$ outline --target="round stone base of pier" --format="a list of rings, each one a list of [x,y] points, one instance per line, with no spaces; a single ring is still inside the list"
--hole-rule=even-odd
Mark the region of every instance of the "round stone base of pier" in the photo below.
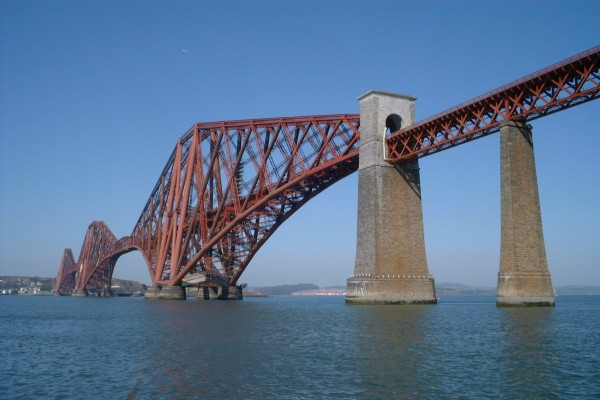
[[[555,301],[554,297],[550,298],[530,297],[516,297],[512,298],[508,298],[498,299],[496,303],[497,307],[555,307]]]
[[[550,274],[531,274],[529,275],[499,275],[498,279],[497,298],[496,305],[499,307],[555,307],[555,298],[551,283]]]
[[[243,300],[243,295],[241,287],[235,286],[221,286],[219,287],[202,287],[198,289],[197,300]]]
[[[87,295],[88,295],[86,290],[76,289],[72,292],[72,296],[77,297],[87,297]]]
[[[346,298],[346,304],[353,305],[406,305],[429,304],[437,304],[434,282],[433,278],[428,276],[390,277],[367,277],[356,276],[348,279],[347,283]]]
[[[222,291],[221,296],[223,299],[230,300],[242,300],[243,296],[241,287],[235,286],[230,286],[226,287],[222,287]]]
[[[216,287],[199,287],[198,289],[197,296],[197,300],[217,300],[218,298],[218,288]]]
[[[160,292],[159,297],[160,299],[181,300],[186,300],[186,295],[185,288],[181,286],[163,286]]]
[[[155,286],[149,286],[151,287],[147,287],[144,296],[144,298],[149,299],[158,299],[160,295],[160,288]]]

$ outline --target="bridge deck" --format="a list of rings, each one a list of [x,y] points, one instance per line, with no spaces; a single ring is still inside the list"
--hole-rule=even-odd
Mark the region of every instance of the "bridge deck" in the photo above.
[[[526,122],[598,98],[600,94],[600,45],[590,49],[454,107],[391,134],[387,140],[389,160],[393,164],[417,157],[423,157],[496,132],[503,121],[517,121]]]

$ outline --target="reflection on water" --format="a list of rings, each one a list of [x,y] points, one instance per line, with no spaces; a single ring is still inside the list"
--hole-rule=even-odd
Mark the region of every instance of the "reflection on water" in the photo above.
[[[531,397],[540,397],[551,398],[556,396],[559,382],[555,382],[552,378],[557,367],[557,356],[559,352],[554,343],[554,339],[551,333],[555,314],[553,308],[501,308],[501,315],[505,345],[503,351],[503,366],[501,370],[503,374],[501,396],[506,397],[513,393],[529,393]]]
[[[495,307],[495,298],[444,298],[436,305],[410,306],[345,306],[343,298],[280,297],[270,298],[250,298],[240,302],[150,301],[139,298],[47,298],[5,296],[0,299],[0,355],[0,397],[8,399],[118,398],[141,399],[263,399],[518,398],[594,398],[599,396],[600,297],[559,298],[555,309],[508,309]]]
[[[426,384],[428,378],[425,373],[428,368],[428,361],[431,349],[423,345],[423,340],[427,334],[427,329],[431,324],[430,316],[435,306],[429,305],[407,306],[353,306],[355,314],[352,320],[354,330],[351,337],[357,338],[354,347],[347,349],[354,354],[356,364],[360,372],[360,382],[363,389],[362,395],[367,398],[387,398],[391,395],[404,397],[420,392]]]

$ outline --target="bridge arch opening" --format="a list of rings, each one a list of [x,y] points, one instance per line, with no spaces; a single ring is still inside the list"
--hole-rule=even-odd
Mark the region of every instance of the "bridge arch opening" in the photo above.
[[[273,286],[303,284],[313,284],[321,288],[338,287],[345,286],[345,281],[352,273],[355,261],[356,229],[356,218],[348,217],[356,214],[357,206],[358,174],[353,174],[342,179],[320,193],[309,201],[283,223],[256,254],[238,282],[247,283],[249,287],[256,288]],[[290,247],[290,243],[297,244]]]
[[[386,119],[385,123],[386,127],[386,134],[394,132],[402,128],[402,119],[399,115],[395,114],[390,114]]]
[[[152,281],[144,258],[141,252],[137,250],[133,250],[124,254],[120,255],[116,261],[112,277],[114,282],[115,277],[116,279],[135,281],[144,284],[148,286],[152,286]]]

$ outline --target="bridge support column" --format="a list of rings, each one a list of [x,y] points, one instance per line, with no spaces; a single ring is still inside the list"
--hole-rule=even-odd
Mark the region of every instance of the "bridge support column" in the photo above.
[[[500,128],[501,168],[501,247],[497,294],[497,306],[555,306],[555,300],[548,268],[543,234],[531,127],[523,123],[507,122]]]
[[[394,166],[385,161],[383,134],[388,129],[393,132],[403,126],[414,123],[414,97],[376,91],[370,91],[359,98],[361,114],[361,142],[359,164],[359,174],[357,252],[354,275],[347,280],[346,304],[433,304],[437,303],[433,278],[429,274],[425,252],[418,160],[414,160],[399,166]]]
[[[72,296],[77,297],[87,297],[88,295],[87,291],[85,290],[80,289],[76,289],[72,291]]]
[[[218,287],[199,287],[198,290],[197,295],[197,299],[200,300],[217,300],[218,298]]]
[[[217,287],[201,287],[198,289],[197,300],[242,300],[243,296],[242,287],[238,286],[219,286]]]
[[[147,299],[163,299],[186,300],[186,292],[184,286],[165,286],[159,287],[155,286],[151,286],[146,289],[144,296]]]
[[[158,299],[160,295],[160,288],[156,286],[148,286],[145,291],[144,298],[149,299]]]
[[[163,286],[160,291],[159,298],[161,299],[182,300],[186,300],[186,292],[184,286]]]
[[[242,287],[240,286],[226,286],[221,288],[221,294],[220,299],[233,300],[242,300],[243,298]]]

